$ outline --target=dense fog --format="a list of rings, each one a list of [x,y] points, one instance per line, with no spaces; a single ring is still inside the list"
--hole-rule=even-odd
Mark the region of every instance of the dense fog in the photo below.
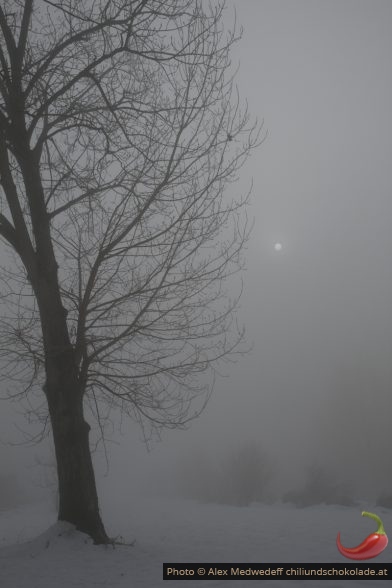
[[[231,23],[233,4],[244,33],[233,54],[233,67],[238,66],[238,86],[251,111],[263,122],[267,137],[243,169],[240,181],[231,190],[247,190],[253,180],[252,202],[248,212],[255,224],[246,254],[247,270],[243,275],[244,291],[237,319],[246,326],[246,343],[253,348],[236,362],[220,366],[214,393],[202,416],[186,430],[167,431],[147,449],[136,423],[114,419],[113,434],[106,444],[110,466],[108,471],[101,444],[95,454],[99,491],[107,497],[120,486],[134,492],[160,492],[183,495],[201,500],[245,505],[255,501],[291,500],[300,505],[318,502],[349,504],[355,500],[381,500],[392,505],[392,475],[390,466],[392,389],[392,121],[391,36],[392,4],[387,0],[243,0],[229,4],[227,18]],[[25,438],[23,430],[33,436],[37,429],[24,420],[20,406],[3,400],[0,420],[3,505],[48,491],[56,499],[53,453],[49,439],[36,446],[14,446]]]

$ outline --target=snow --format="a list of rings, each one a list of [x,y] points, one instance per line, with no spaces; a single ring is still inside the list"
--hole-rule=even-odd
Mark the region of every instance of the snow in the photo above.
[[[125,543],[135,541],[134,546],[94,546],[86,535],[78,532],[69,524],[56,522],[56,515],[50,503],[23,506],[11,511],[0,511],[0,587],[5,588],[88,588],[92,587],[121,588],[152,588],[163,585],[172,586],[172,581],[162,581],[162,562],[242,562],[246,563],[321,562],[350,563],[337,552],[335,541],[337,532],[341,530],[342,542],[349,546],[358,543],[374,529],[374,521],[360,517],[364,508],[380,515],[387,531],[392,528],[392,510],[366,505],[351,507],[321,505],[300,509],[284,504],[265,505],[255,504],[248,507],[237,507],[199,503],[181,499],[120,496],[113,500],[104,502],[102,512],[110,536],[122,536]],[[176,585],[215,587],[224,585],[224,580],[210,580],[200,581],[177,580]],[[347,584],[339,580],[315,580],[311,585],[338,588]],[[370,563],[385,563],[391,560],[389,546],[386,551]],[[274,588],[288,587],[284,580],[274,580]],[[250,586],[246,580],[236,580],[235,586]],[[361,586],[372,586],[375,582],[363,580]]]

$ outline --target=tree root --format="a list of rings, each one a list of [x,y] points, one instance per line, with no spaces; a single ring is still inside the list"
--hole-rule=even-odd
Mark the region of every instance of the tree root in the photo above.
[[[107,546],[111,545],[114,550],[117,546],[127,546],[132,547],[136,544],[136,539],[135,539],[131,542],[125,542],[124,538],[120,535],[113,538],[109,538],[109,542],[104,545]]]

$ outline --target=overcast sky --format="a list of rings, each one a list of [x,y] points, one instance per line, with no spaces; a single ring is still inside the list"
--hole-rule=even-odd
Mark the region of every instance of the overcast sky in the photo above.
[[[245,31],[233,54],[233,63],[239,63],[237,81],[242,98],[248,100],[250,111],[263,122],[269,136],[243,169],[241,184],[246,190],[252,177],[254,183],[251,213],[256,223],[247,253],[247,271],[244,277],[245,289],[239,317],[246,325],[248,342],[253,342],[253,350],[237,364],[227,366],[207,410],[188,432],[169,432],[147,457],[136,429],[112,449],[113,476],[127,468],[133,469],[135,455],[142,455],[141,471],[171,470],[172,463],[197,451],[217,454],[248,441],[258,441],[278,461],[283,480],[299,480],[303,466],[315,459],[348,477],[365,492],[378,491],[392,483],[386,464],[390,464],[392,385],[392,114],[392,2],[388,0],[232,0],[228,5],[236,8],[238,22]],[[274,244],[282,243],[282,251],[275,251]]]
[[[302,463],[304,456],[327,461],[332,467],[346,471],[355,483],[368,484],[373,460],[380,464],[374,483],[375,490],[385,482],[390,445],[392,326],[392,2],[380,0],[245,0],[232,2],[245,33],[234,54],[234,62],[239,62],[238,85],[252,112],[263,121],[269,137],[243,170],[244,184],[252,177],[254,182],[252,210],[255,226],[248,253],[248,265],[241,314],[254,350],[230,371],[230,377],[218,383],[216,393],[205,416],[193,426],[192,437],[204,428],[217,431],[212,445],[233,444],[247,438],[262,439],[268,449],[286,457],[291,471]],[[273,250],[277,241],[284,245],[280,253]]]

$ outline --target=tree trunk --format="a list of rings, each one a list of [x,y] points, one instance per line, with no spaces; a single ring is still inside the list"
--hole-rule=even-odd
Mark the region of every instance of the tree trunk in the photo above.
[[[57,466],[59,497],[59,508],[58,519],[74,524],[78,530],[87,533],[98,544],[109,542],[100,514],[94,473],[89,443],[89,435],[90,427],[84,418],[83,403],[84,389],[79,379],[74,348],[70,341],[67,327],[66,312],[61,303],[57,275],[57,266],[51,269],[45,268],[35,286],[35,290],[40,312],[44,343],[46,380],[44,388],[47,399],[53,434]]]
[[[109,539],[104,528],[99,511],[98,499],[89,443],[89,433],[90,427],[83,417],[83,401],[80,395],[74,393],[72,379],[68,377],[68,381],[61,382],[62,390],[52,391],[48,385],[46,390],[48,398],[51,421],[56,455],[59,491],[59,508],[58,519],[73,523],[76,528],[92,537],[95,543],[108,543]],[[64,393],[68,388],[68,394]]]

